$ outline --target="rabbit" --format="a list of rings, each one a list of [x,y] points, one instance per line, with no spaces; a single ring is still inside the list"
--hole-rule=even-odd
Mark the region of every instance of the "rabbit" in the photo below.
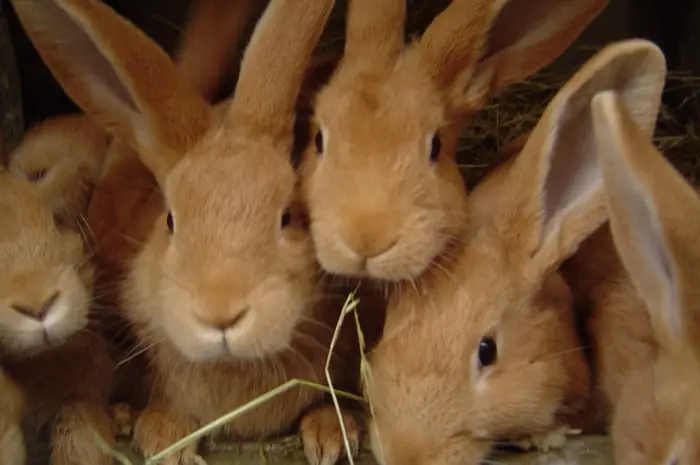
[[[697,265],[700,255],[698,244],[700,201],[698,194],[656,149],[646,128],[635,122],[623,96],[609,89],[594,96],[591,108],[598,153],[608,200],[611,236],[620,260],[644,305],[642,311],[647,313],[652,334],[657,346],[652,358],[626,375],[627,381],[621,389],[614,410],[611,428],[616,463],[655,464],[695,464],[700,458],[700,417],[698,413],[700,381],[700,348],[697,341],[700,297],[697,279]],[[601,340],[599,344],[617,344],[611,340]]]
[[[455,0],[437,16],[420,39],[404,47],[405,0],[350,0],[347,15],[346,42],[343,59],[335,74],[316,96],[314,121],[318,129],[303,162],[303,195],[309,209],[312,234],[321,266],[329,273],[392,282],[417,279],[460,236],[464,226],[466,189],[455,160],[456,147],[461,128],[468,115],[480,109],[495,92],[530,75],[556,59],[607,4],[607,0],[545,1]]]
[[[606,199],[596,153],[589,109],[593,94],[611,88],[624,94],[626,99],[642,107],[658,95],[647,84],[648,68],[658,64],[655,45],[645,41],[631,40],[608,45],[588,61],[553,98],[520,153],[507,159],[478,184],[467,200],[469,222],[463,243],[438,263],[417,283],[418,288],[391,295],[382,339],[368,357],[371,368],[367,392],[373,413],[368,432],[374,455],[381,465],[437,463],[443,465],[480,463],[496,442],[529,438],[539,447],[558,447],[569,420],[586,405],[591,387],[591,373],[578,337],[571,291],[557,270],[560,264],[577,251],[578,246],[607,220]]]
[[[575,420],[574,425],[585,432],[598,433],[608,433],[625,386],[656,359],[659,348],[645,302],[625,268],[616,249],[610,227],[607,223],[582,243],[577,253],[563,264],[560,271],[571,288],[578,303],[577,310],[582,325],[584,343],[588,346],[595,383],[589,406],[581,416]],[[648,95],[642,103],[631,99],[635,95],[622,94],[620,101],[624,111],[633,113],[638,137],[651,140],[660,106],[666,74],[665,58],[660,49],[656,48],[644,74]],[[599,143],[599,152],[603,154],[616,149]]]
[[[135,442],[148,457],[200,426],[293,377],[322,381],[331,333],[343,300],[326,295],[306,226],[305,213],[297,192],[297,177],[291,162],[295,102],[308,60],[333,6],[333,0],[272,0],[259,21],[244,56],[235,95],[228,105],[212,107],[184,78],[161,48],[104,4],[93,0],[15,1],[17,15],[46,64],[71,98],[131,149],[153,177],[162,192],[162,199],[151,193],[132,222],[133,228],[150,232],[135,253],[122,289],[123,307],[149,357],[153,385],[150,397],[134,428]],[[301,438],[310,463],[333,463],[342,453],[341,425],[319,391],[297,387],[224,427],[223,435],[236,438],[260,438],[287,431],[301,415]],[[330,368],[338,386],[348,373],[341,347]],[[196,457],[194,444],[168,458],[165,463],[187,463]],[[359,440],[359,427],[351,414],[343,418],[355,449]],[[125,162],[120,169],[134,169]]]
[[[102,306],[111,308],[118,307],[120,302],[118,283],[122,281],[128,272],[129,264],[152,228],[153,217],[163,208],[161,192],[153,175],[142,163],[132,147],[120,140],[114,140],[110,147],[101,177],[87,214],[87,221],[95,238],[96,259],[101,275],[98,285],[102,298]],[[184,33],[172,55],[180,74],[211,104],[217,103],[236,51],[235,46],[248,22],[257,14],[261,3],[250,0],[197,0],[192,3],[185,19]],[[149,391],[144,373],[147,369],[147,363],[128,321],[121,311],[111,311],[104,314],[105,325],[112,337],[115,356],[120,362],[113,399],[122,405],[115,406],[118,412],[130,408],[138,410],[146,406]],[[123,424],[119,428],[125,432],[130,431],[133,425]],[[218,102],[223,115],[229,102]],[[129,418],[135,413],[116,416]]]
[[[11,383],[23,402],[13,404],[20,409],[21,419],[26,432],[38,431],[44,424],[52,423],[52,465],[111,464],[111,458],[103,452],[93,434],[98,433],[109,446],[114,443],[112,423],[106,409],[114,365],[108,354],[106,340],[101,337],[100,328],[90,321],[91,290],[94,270],[78,233],[55,222],[52,205],[45,202],[43,194],[25,179],[2,170],[0,174],[0,211],[3,219],[0,231],[0,338],[0,356],[3,373],[3,388]]]
[[[8,169],[17,175],[24,176],[39,187],[47,202],[51,204],[57,218],[67,225],[80,227],[83,223],[79,216],[87,210],[92,188],[101,174],[102,167],[111,139],[108,134],[84,114],[68,114],[50,118],[30,128],[25,134],[20,143],[9,155]]]

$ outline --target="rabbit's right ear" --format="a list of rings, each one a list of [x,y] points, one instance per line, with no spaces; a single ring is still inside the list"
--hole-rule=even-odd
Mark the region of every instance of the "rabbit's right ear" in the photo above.
[[[12,0],[16,12],[29,37],[54,76],[73,100],[105,128],[134,146],[144,162],[160,181],[186,150],[199,140],[209,126],[210,110],[208,105],[183,78],[167,54],[145,34],[99,0]]]
[[[521,152],[513,161],[508,173],[507,190],[498,201],[503,202],[495,220],[503,236],[518,249],[535,279],[539,279],[551,272],[576,251],[581,242],[608,219],[602,176],[596,152],[596,146],[590,107],[593,96],[599,92],[607,90],[618,92],[640,130],[646,137],[651,138],[659,108],[666,72],[665,59],[659,48],[646,40],[628,40],[609,45],[584,64],[551,101]]]
[[[457,75],[456,82],[452,83],[454,112],[468,113],[483,106],[496,92],[537,72],[550,64],[566,50],[607,5],[610,0],[484,0],[454,0],[443,15],[448,16],[450,7],[455,9],[452,22],[473,23],[465,28],[466,32],[452,38],[430,39],[436,49],[443,47],[448,51],[450,42],[457,43],[462,42],[466,48],[472,47],[470,59],[464,71]],[[426,36],[444,34],[461,32],[460,30],[450,31],[450,24],[436,24],[433,31],[433,24],[426,32]],[[481,14],[488,21],[457,17],[469,14],[467,10],[474,10],[471,16],[477,18]],[[459,3],[463,3],[465,12],[457,16]],[[479,13],[477,10],[489,10],[490,14]]]
[[[700,199],[695,191],[653,145],[648,134],[640,132],[616,92],[606,91],[595,96],[591,105],[599,157],[608,198],[612,235],[620,257],[636,288],[647,304],[656,335],[662,344],[683,348],[693,347],[700,356],[700,343],[697,338],[700,327],[700,253]]]

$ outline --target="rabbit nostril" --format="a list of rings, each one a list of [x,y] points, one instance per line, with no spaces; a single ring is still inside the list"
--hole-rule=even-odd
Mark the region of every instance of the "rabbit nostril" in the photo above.
[[[60,295],[60,291],[55,291],[42,305],[40,311],[43,316],[44,316],[49,312],[56,302]]]
[[[222,331],[224,331],[233,327],[240,323],[246,315],[251,308],[247,306],[239,311],[233,316],[217,321],[213,326]]]
[[[10,307],[18,313],[22,314],[26,317],[40,321],[43,321],[57,300],[61,293],[57,291],[46,300],[37,308],[32,306],[21,304],[11,304]]]

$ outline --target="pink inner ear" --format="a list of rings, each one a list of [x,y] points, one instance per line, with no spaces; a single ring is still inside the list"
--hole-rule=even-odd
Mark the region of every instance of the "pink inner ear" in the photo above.
[[[552,144],[549,150],[551,151],[550,165],[544,187],[544,211],[545,215],[543,219],[544,235],[548,234],[548,227],[553,225],[551,221],[578,203],[590,198],[598,189],[602,181],[602,176],[597,158],[593,156],[596,149],[593,137],[592,119],[587,105],[576,105],[572,103],[566,107],[562,113],[551,137]]]
[[[678,297],[676,286],[677,282],[672,258],[664,240],[658,214],[655,207],[636,180],[626,173],[622,175],[625,182],[619,182],[618,188],[611,191],[609,195],[620,195],[621,204],[628,221],[621,224],[621,227],[630,229],[627,238],[635,243],[625,245],[636,250],[641,260],[639,264],[644,269],[638,270],[628,269],[629,273],[634,279],[634,275],[647,274],[636,282],[643,282],[648,289],[638,289],[642,294],[655,293],[659,298],[656,304],[648,303],[652,305],[659,305],[660,308],[649,308],[653,312],[663,312],[666,325],[674,338],[680,337],[681,331],[681,321]]]
[[[118,99],[122,105],[128,106],[131,110],[138,113],[138,108],[130,93],[124,85],[110,62],[99,49],[96,43],[85,30],[83,25],[76,21],[63,9],[57,6],[51,0],[42,1],[41,9],[47,10],[42,13],[43,18],[51,18],[43,20],[41,26],[44,39],[58,43],[63,43],[60,49],[63,55],[63,60],[68,61],[80,70],[78,78],[89,85],[94,84],[106,89],[108,94]]]

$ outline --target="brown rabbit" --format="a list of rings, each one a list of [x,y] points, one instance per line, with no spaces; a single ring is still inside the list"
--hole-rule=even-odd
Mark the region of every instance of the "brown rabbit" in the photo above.
[[[80,216],[86,211],[90,198],[92,187],[101,174],[102,165],[110,143],[110,136],[88,117],[80,113],[53,117],[34,126],[27,131],[18,147],[10,153],[8,167],[14,173],[25,177],[36,184],[59,219],[66,224],[80,226],[82,222]]]
[[[156,44],[105,5],[94,0],[15,1],[18,16],[48,66],[73,100],[130,147],[150,170],[163,193],[165,207],[132,219],[134,226],[152,229],[134,260],[124,289],[125,307],[151,362],[154,387],[148,406],[136,423],[136,443],[150,456],[198,427],[293,377],[323,381],[330,331],[338,316],[340,302],[331,302],[320,284],[312,246],[296,194],[297,179],[290,161],[295,102],[307,63],[331,9],[333,0],[272,0],[258,24],[245,54],[235,96],[228,105],[212,108],[181,76],[172,62]],[[226,426],[224,433],[237,438],[259,438],[285,431],[304,413],[302,437],[311,462],[333,463],[341,453],[340,425],[329,407],[308,410],[323,398],[321,392],[304,388],[292,390]],[[170,458],[170,463],[183,463],[194,457],[194,446]],[[333,376],[342,385],[343,357],[336,357]],[[353,441],[357,443],[358,431],[349,416],[345,418]]]
[[[119,284],[127,275],[131,262],[152,229],[153,221],[163,208],[162,194],[154,177],[129,144],[121,140],[115,140],[111,145],[99,183],[92,198],[87,218],[96,243],[96,262],[101,273],[98,284],[102,306],[112,309],[119,306]],[[260,2],[253,0],[194,0],[186,18],[184,34],[173,55],[180,74],[210,103],[214,103],[223,87],[222,82],[235,57],[235,48],[246,25],[260,8]],[[143,347],[135,341],[128,320],[118,310],[103,313],[103,320],[112,338],[115,357],[120,361],[114,395],[114,401],[127,402],[138,409],[146,405],[149,387],[145,384],[146,361],[143,355]],[[222,115],[228,106],[225,102],[220,104]]]
[[[591,404],[582,416],[575,421],[576,426],[588,431],[601,432],[608,429],[625,386],[638,376],[638,372],[651,364],[659,349],[648,314],[647,306],[641,295],[637,291],[616,250],[610,228],[607,223],[583,243],[575,255],[561,266],[562,274],[571,287],[575,297],[580,318],[584,325],[586,345],[590,347],[590,356],[594,373],[595,384]],[[662,52],[657,48],[652,50],[646,68],[640,78],[647,89],[648,98],[635,100],[635,94],[621,94],[620,104],[625,107],[624,112],[632,112],[639,136],[651,140],[661,103],[661,97],[666,75],[665,59]]]
[[[700,282],[697,277],[700,255],[698,236],[700,232],[700,200],[697,193],[653,146],[648,129],[639,126],[628,110],[629,102],[615,92],[607,91],[594,96],[592,107],[593,120],[610,212],[610,231],[621,261],[645,306],[658,350],[654,358],[627,375],[615,408],[612,430],[616,462],[655,465],[699,463],[700,455],[700,347],[697,340],[700,320]],[[615,345],[617,340],[600,340],[602,345]]]
[[[534,73],[557,58],[607,4],[607,0],[537,0],[455,0],[433,21],[421,38],[406,47],[404,43],[405,0],[350,0],[347,17],[347,38],[343,60],[336,74],[317,96],[315,119],[319,129],[315,137],[315,150],[308,150],[304,162],[304,191],[310,212],[311,228],[319,262],[326,271],[337,274],[391,281],[417,278],[461,234],[464,221],[465,188],[455,160],[457,139],[466,117],[483,106],[495,92]]]
[[[93,269],[79,234],[54,223],[53,212],[42,196],[26,179],[17,177],[6,171],[0,171],[0,213],[2,220],[0,231],[0,355],[4,373],[19,391],[24,401],[20,414],[27,432],[33,432],[46,423],[52,422],[52,465],[110,464],[110,457],[104,454],[93,434],[98,433],[109,445],[114,441],[111,421],[105,410],[114,365],[108,355],[106,343],[99,335],[99,329],[90,322],[90,311]],[[10,400],[4,397],[1,405]]]
[[[551,101],[520,154],[507,160],[478,185],[468,200],[469,227],[464,245],[433,267],[416,292],[409,290],[393,296],[388,309],[383,339],[370,356],[372,371],[368,390],[375,414],[370,429],[373,451],[383,465],[439,463],[443,465],[480,463],[495,441],[531,436],[546,447],[549,433],[560,433],[574,414],[584,407],[590,388],[590,374],[575,326],[572,294],[556,270],[607,217],[604,192],[595,150],[589,103],[595,92],[612,89],[622,92],[628,101],[654,101],[657,87],[647,87],[647,68],[656,64],[656,48],[648,42],[631,40],[608,46],[591,58]]]

